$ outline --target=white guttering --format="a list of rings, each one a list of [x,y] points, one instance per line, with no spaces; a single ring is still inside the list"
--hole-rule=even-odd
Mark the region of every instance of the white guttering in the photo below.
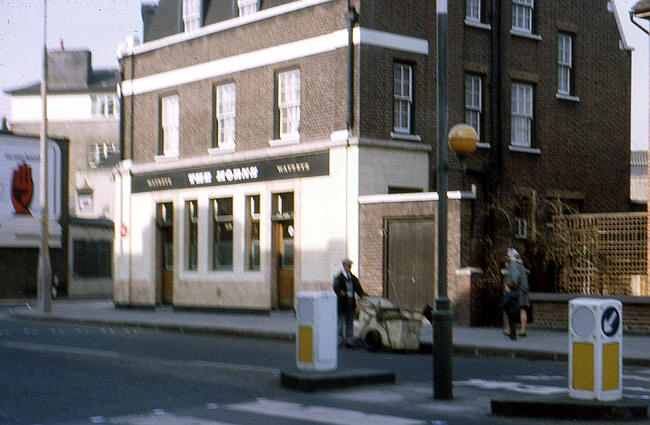
[[[631,51],[635,49],[629,44],[625,35],[623,24],[617,7],[612,1],[608,1],[607,6],[609,11],[613,13],[615,17],[616,23],[619,31],[621,46],[620,46],[622,50]]]
[[[358,197],[359,204],[393,203],[408,202],[415,202],[438,201],[439,197],[437,192],[420,192],[416,193],[391,194],[363,195]],[[469,199],[476,199],[476,186],[472,185],[472,191],[451,191],[447,192],[448,199],[454,200]]]
[[[132,48],[125,48],[124,51],[118,51],[118,59],[130,55],[144,53],[190,40],[224,31],[247,24],[289,13],[302,9],[329,2],[330,0],[301,0],[267,9],[262,10],[252,14],[230,19],[203,27],[194,31],[180,33],[138,45],[131,44]]]
[[[264,66],[333,51],[337,49],[346,47],[348,42],[347,30],[339,30],[331,33],[290,43],[232,56],[213,61],[130,80],[125,80],[122,84],[121,89],[123,96],[130,96],[164,89]],[[391,33],[362,28],[355,28],[353,35],[355,45],[368,45],[424,55],[429,55],[429,46],[427,40]]]

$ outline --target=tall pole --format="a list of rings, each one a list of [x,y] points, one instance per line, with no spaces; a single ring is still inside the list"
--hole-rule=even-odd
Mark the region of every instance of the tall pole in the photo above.
[[[448,189],[447,170],[447,147],[446,143],[448,122],[447,101],[447,40],[448,4],[447,0],[437,0],[436,24],[437,28],[437,176],[438,210],[437,290],[435,302],[435,310],[433,314],[434,341],[433,350],[433,391],[435,399],[449,400],[453,398],[452,343],[452,321],[453,317],[447,292],[447,193]]]
[[[49,185],[47,123],[47,74],[48,60],[46,39],[47,15],[47,1],[43,0],[43,63],[41,84],[42,116],[40,140],[40,171],[39,196],[41,213],[40,224],[40,236],[38,266],[37,288],[38,292],[38,307],[43,312],[51,312],[51,267],[49,251],[49,202],[48,197]]]

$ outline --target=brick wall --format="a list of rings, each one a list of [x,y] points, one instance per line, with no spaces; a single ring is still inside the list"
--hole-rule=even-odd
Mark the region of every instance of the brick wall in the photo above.
[[[569,301],[574,298],[578,297],[578,295],[542,293],[531,293],[531,301],[533,313],[533,319],[528,328],[535,329],[547,329],[563,331],[568,331],[568,311]],[[643,297],[622,296],[620,297],[607,297],[616,299],[622,302],[623,306],[623,319],[624,333],[631,334],[635,334],[650,335],[650,299]],[[592,297],[601,299],[606,297]]]

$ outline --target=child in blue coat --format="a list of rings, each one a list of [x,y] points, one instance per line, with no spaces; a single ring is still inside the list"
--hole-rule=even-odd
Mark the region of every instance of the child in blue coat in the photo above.
[[[508,325],[508,331],[503,332],[512,340],[516,340],[517,338],[515,327],[520,314],[520,306],[518,300],[518,294],[516,285],[509,281],[506,284],[505,293],[502,301],[501,308],[506,313]]]

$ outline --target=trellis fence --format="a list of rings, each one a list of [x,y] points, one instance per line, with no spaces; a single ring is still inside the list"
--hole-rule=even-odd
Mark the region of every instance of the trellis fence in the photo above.
[[[650,296],[650,290],[647,278],[647,251],[648,213],[613,213],[611,214],[582,214],[558,216],[553,216],[553,256],[559,267],[558,288],[559,292],[599,295],[627,295]]]

